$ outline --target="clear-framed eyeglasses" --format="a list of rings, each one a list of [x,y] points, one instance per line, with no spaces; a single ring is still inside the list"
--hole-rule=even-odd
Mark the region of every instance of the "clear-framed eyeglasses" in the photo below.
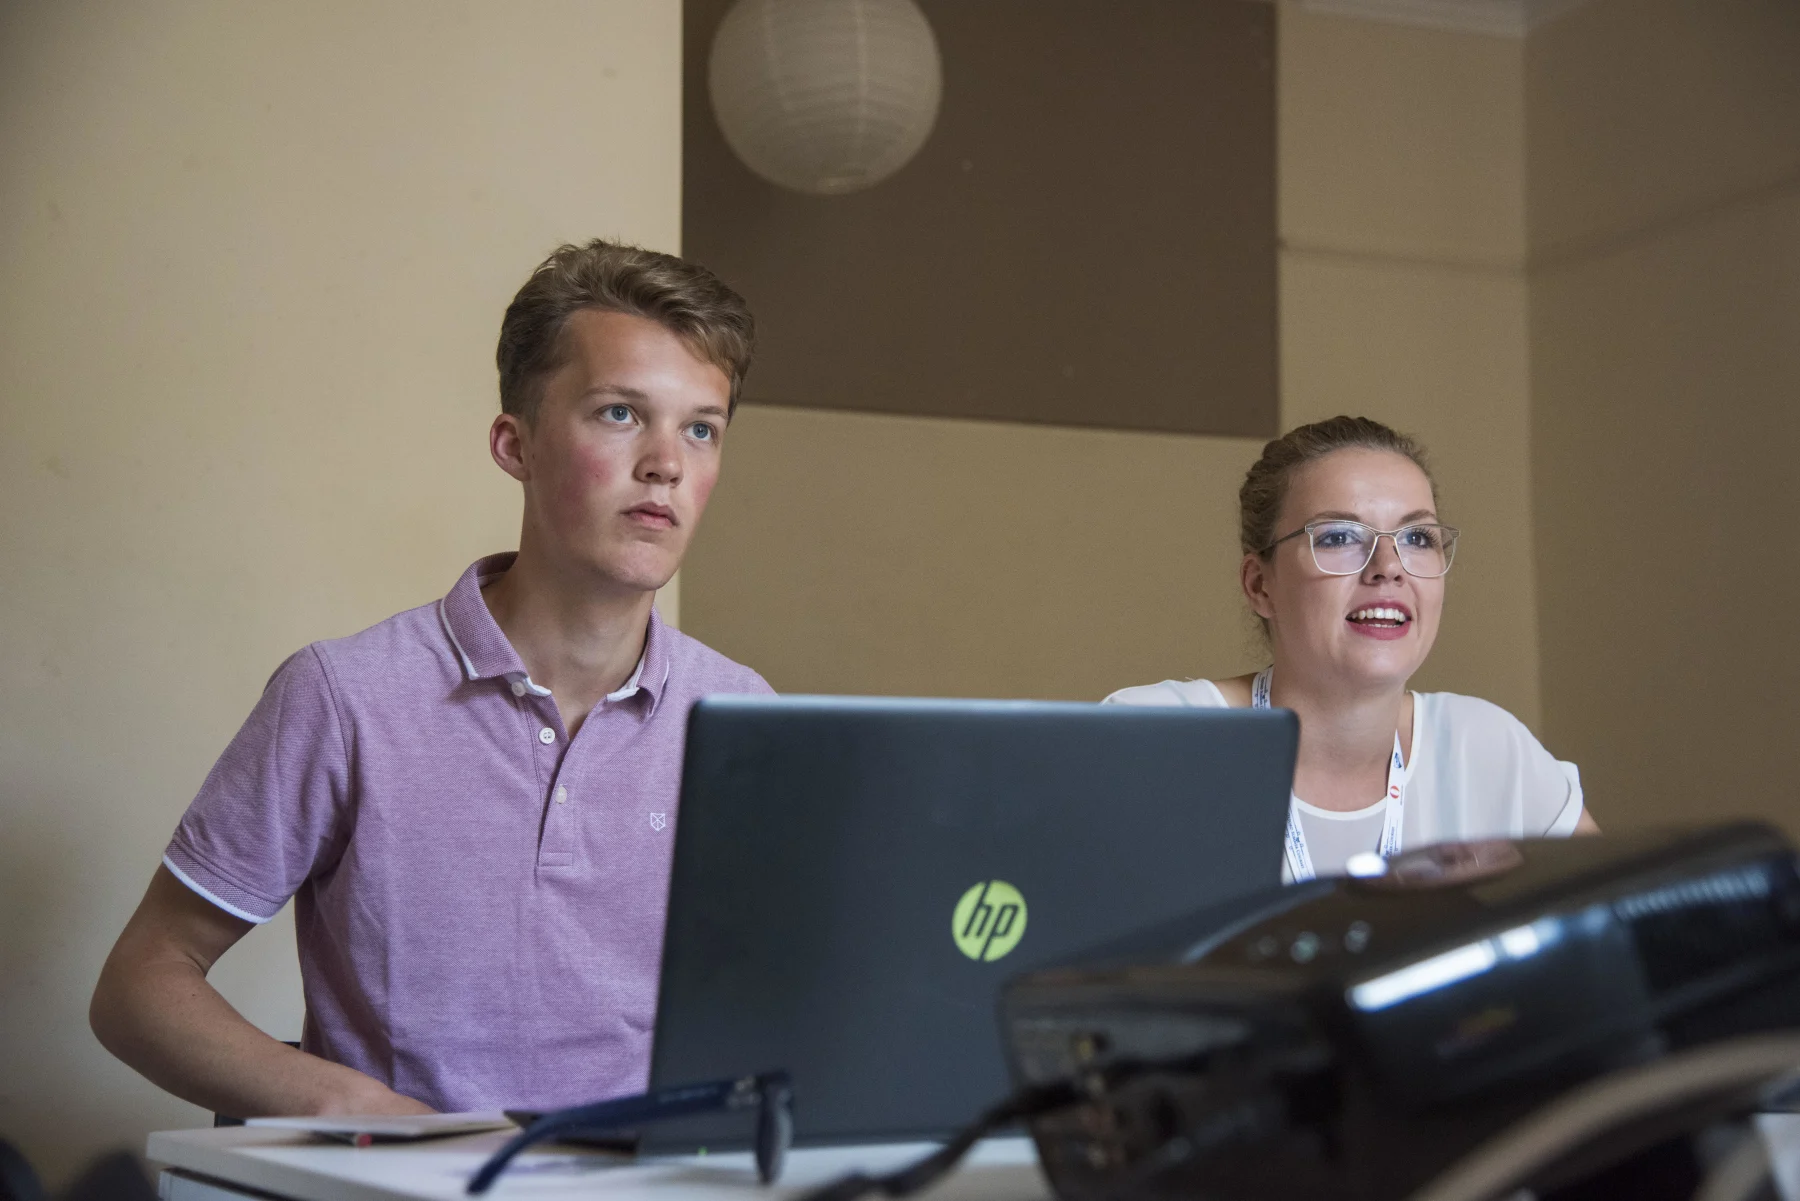
[[[1317,520],[1273,541],[1260,552],[1266,554],[1282,543],[1306,535],[1315,565],[1323,574],[1344,576],[1360,574],[1372,560],[1381,537],[1391,538],[1403,571],[1417,578],[1438,578],[1446,575],[1452,564],[1459,532],[1455,527],[1434,523],[1411,524],[1392,531],[1378,530],[1366,524],[1348,519]]]

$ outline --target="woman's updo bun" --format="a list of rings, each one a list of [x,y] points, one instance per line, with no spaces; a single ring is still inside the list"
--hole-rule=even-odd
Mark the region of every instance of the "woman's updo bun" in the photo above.
[[[1424,448],[1412,437],[1366,417],[1339,416],[1300,426],[1266,444],[1259,459],[1249,470],[1239,491],[1241,544],[1245,554],[1262,554],[1278,535],[1275,528],[1295,469],[1341,449],[1363,449],[1387,451],[1409,458],[1426,476],[1436,502],[1438,488],[1428,465]]]

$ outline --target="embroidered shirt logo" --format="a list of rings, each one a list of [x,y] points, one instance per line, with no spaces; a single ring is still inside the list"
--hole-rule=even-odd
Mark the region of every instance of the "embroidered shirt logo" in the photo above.
[[[650,813],[649,817],[651,828],[656,831],[660,831],[665,829],[667,824],[667,813]]]

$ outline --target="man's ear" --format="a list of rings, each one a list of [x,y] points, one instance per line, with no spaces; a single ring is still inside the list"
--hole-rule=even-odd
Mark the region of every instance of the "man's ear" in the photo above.
[[[1269,565],[1260,556],[1248,552],[1243,559],[1240,570],[1240,580],[1243,591],[1253,611],[1265,620],[1273,619],[1274,609],[1268,590],[1268,575]]]
[[[522,418],[516,414],[502,413],[494,419],[489,432],[490,452],[495,462],[508,474],[521,483],[530,477],[529,458],[527,452],[528,430]]]

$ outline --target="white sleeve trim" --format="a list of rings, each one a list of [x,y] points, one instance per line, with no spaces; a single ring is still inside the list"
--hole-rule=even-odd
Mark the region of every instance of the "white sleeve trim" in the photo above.
[[[1569,785],[1569,794],[1563,808],[1544,835],[1544,837],[1568,837],[1573,834],[1584,811],[1584,796],[1577,765],[1560,759],[1557,763]]]
[[[184,885],[214,905],[232,915],[258,925],[265,924],[273,918],[258,916],[226,902],[199,884],[179,867],[165,854],[162,859],[162,864]]]

